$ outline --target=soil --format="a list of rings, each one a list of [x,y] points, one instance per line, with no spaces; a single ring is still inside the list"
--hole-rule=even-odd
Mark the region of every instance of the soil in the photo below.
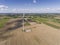
[[[58,29],[56,29],[47,25],[43,24],[38,24],[34,22],[30,22],[31,25],[29,26],[25,26],[25,29],[29,29],[28,28],[32,29],[32,32],[24,32],[22,31],[22,27],[20,28],[14,29],[14,30],[9,33],[14,35],[9,38],[5,40],[0,42],[0,45],[60,45],[60,30]],[[8,34],[8,33],[7,32],[7,34]]]

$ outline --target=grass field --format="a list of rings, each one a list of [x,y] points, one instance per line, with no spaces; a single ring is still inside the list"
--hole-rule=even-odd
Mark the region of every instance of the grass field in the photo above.
[[[59,23],[60,19],[58,19],[52,18],[54,19],[49,18],[45,18],[37,16],[38,17],[33,17],[32,20],[35,21],[35,22],[40,24],[43,23],[54,28],[60,29],[60,25],[59,27],[60,24]]]
[[[0,19],[0,28],[2,28],[6,23],[9,19],[7,18],[2,18],[4,19]]]

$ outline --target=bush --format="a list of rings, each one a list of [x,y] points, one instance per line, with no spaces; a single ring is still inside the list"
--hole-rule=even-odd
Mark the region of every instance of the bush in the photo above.
[[[25,25],[27,25],[27,26],[31,24],[28,22],[26,22]]]

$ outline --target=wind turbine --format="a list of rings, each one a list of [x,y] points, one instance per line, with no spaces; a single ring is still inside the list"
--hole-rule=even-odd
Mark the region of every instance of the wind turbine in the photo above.
[[[24,19],[25,20],[24,16],[25,18],[25,13],[23,13],[23,31],[24,33],[26,31],[25,28],[24,23],[25,23]],[[36,2],[36,0],[33,0],[34,5]],[[27,29],[30,31],[31,33],[31,29]],[[25,10],[24,9],[24,11],[25,11]],[[28,32],[29,31],[27,31],[27,32]]]
[[[25,13],[23,13],[23,31],[25,30],[24,27],[25,29],[24,24],[25,22],[24,21]]]

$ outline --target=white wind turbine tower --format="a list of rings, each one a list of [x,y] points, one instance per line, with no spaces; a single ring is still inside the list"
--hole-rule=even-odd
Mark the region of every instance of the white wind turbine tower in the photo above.
[[[31,32],[31,29],[25,30],[25,26],[24,25],[25,21],[24,20],[25,20],[24,16],[25,18],[25,13],[23,13],[23,30],[25,32]],[[34,5],[37,1],[35,0],[33,0]],[[25,10],[24,9],[24,11],[25,11]]]
[[[24,27],[24,21],[25,13],[23,13],[23,32],[25,30]]]

